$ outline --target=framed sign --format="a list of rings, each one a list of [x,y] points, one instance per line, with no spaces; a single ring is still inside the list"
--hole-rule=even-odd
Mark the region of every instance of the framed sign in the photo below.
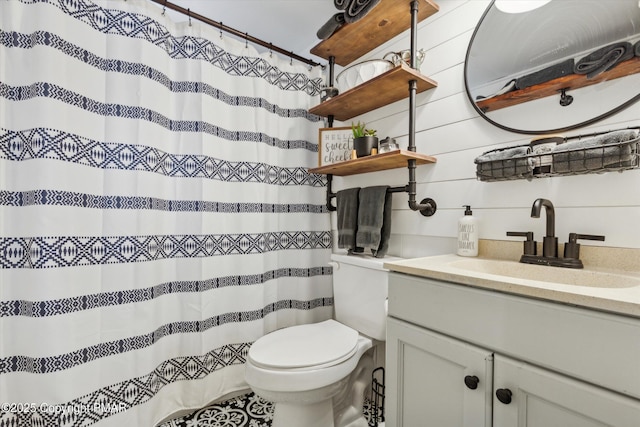
[[[327,165],[344,161],[351,159],[351,153],[353,149],[353,135],[351,127],[337,127],[333,128],[323,128],[319,129],[319,142],[318,146],[319,160],[319,166]]]

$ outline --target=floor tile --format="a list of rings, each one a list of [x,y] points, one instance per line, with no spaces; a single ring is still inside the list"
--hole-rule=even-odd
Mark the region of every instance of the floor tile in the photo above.
[[[182,418],[172,420],[162,424],[158,427],[270,427],[273,415],[273,404],[262,399],[253,393],[249,393],[226,401],[208,406],[198,410]],[[371,414],[372,406],[366,398],[363,410],[366,418],[369,419]]]

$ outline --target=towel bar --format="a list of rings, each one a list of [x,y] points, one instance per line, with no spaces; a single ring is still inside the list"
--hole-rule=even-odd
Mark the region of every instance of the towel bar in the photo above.
[[[432,216],[437,211],[437,205],[434,199],[428,198],[423,199],[418,205],[415,201],[415,188],[416,184],[415,181],[411,181],[405,186],[389,187],[386,193],[399,193],[406,192],[410,194],[409,207],[413,210],[417,210],[424,216]],[[333,175],[327,174],[326,206],[328,211],[337,211],[336,207],[332,205],[331,200],[336,197],[337,193],[332,192],[332,181]],[[409,192],[412,187],[413,193]]]

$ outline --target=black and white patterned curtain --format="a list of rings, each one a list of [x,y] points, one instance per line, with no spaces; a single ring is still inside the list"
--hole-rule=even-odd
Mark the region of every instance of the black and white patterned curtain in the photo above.
[[[320,70],[262,54],[201,24],[172,23],[159,6],[143,0],[4,0],[0,2],[0,400],[0,426],[151,426],[179,409],[199,407],[225,394],[244,388],[243,365],[248,348],[255,339],[276,328],[328,319],[332,312],[331,272],[327,263],[332,244],[323,178],[306,171],[317,164],[317,131],[322,122],[306,110],[315,103],[323,80]]]

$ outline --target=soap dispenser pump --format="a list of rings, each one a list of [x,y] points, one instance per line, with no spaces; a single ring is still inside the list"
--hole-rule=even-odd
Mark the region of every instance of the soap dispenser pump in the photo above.
[[[463,256],[478,256],[478,234],[477,219],[472,214],[471,205],[464,205],[465,209],[464,216],[459,219],[458,224],[457,254]]]

